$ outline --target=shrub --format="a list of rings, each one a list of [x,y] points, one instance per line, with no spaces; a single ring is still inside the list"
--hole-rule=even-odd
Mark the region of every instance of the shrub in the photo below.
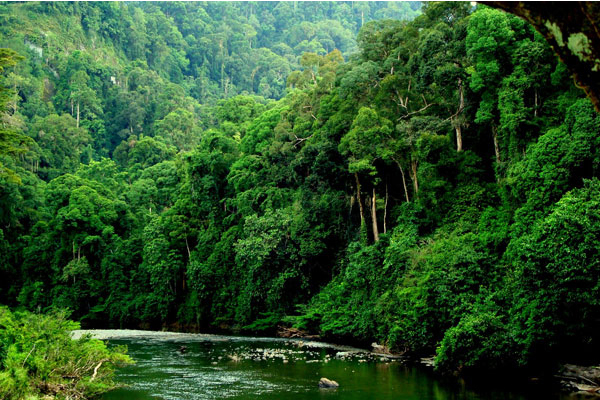
[[[457,325],[447,330],[437,350],[435,362],[437,369],[447,371],[451,370],[468,371],[479,370],[502,369],[514,359],[508,333],[504,323],[499,316],[492,312],[485,311],[472,313],[464,316]]]
[[[24,312],[12,312],[4,307],[0,307],[0,399],[13,400],[47,395],[72,399],[83,399],[96,396],[115,387],[113,376],[115,367],[133,362],[126,354],[126,349],[122,347],[108,349],[102,341],[85,336],[77,340],[71,339],[70,331],[79,328],[79,324],[66,319],[64,311],[48,315],[41,315]]]

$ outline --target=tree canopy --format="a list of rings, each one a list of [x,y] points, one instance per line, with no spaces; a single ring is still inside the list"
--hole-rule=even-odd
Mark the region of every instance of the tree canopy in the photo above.
[[[73,318],[90,327],[146,327],[274,333],[279,326],[291,326],[334,340],[363,345],[377,341],[397,352],[418,356],[435,354],[438,369],[470,371],[540,367],[551,369],[562,361],[586,361],[600,350],[597,333],[600,310],[598,299],[598,191],[600,117],[541,34],[521,19],[486,6],[452,2],[419,4],[370,2],[118,3],[5,3],[0,9],[0,90],[0,272],[0,303],[36,311],[69,309]]]

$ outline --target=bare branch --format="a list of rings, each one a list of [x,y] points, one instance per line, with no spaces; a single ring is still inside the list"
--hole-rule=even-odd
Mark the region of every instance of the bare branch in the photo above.
[[[312,110],[312,105],[308,105],[303,107],[304,109],[308,109]],[[309,113],[314,120],[318,120],[317,119],[312,112],[311,110]]]
[[[313,137],[314,133],[309,136],[304,138],[301,138],[299,137],[295,134],[293,134],[295,138],[296,142],[294,143],[293,147],[296,147],[301,143]]]
[[[410,116],[424,111],[430,107],[434,105],[434,103],[426,104],[426,105],[420,109],[406,114],[398,118],[397,120],[401,120],[409,117]]]
[[[108,361],[108,359],[103,359],[98,363],[94,369],[94,371],[92,377],[91,376],[90,381],[93,381],[96,377],[99,369],[104,362]]]
[[[32,348],[29,352],[25,359],[24,360],[22,364],[22,366],[23,368],[27,360],[35,348],[36,346],[35,342]]]

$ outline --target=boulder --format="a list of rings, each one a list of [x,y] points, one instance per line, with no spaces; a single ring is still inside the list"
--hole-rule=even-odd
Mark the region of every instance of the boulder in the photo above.
[[[582,380],[588,380],[589,384],[595,383],[596,385],[600,384],[600,367],[595,366],[591,366],[587,367],[570,364],[566,364],[563,366],[565,375],[576,376],[582,378]]]
[[[385,354],[391,354],[391,352],[389,348],[387,346],[383,345],[379,345],[378,343],[374,342],[371,345],[374,353]]]
[[[335,388],[339,387],[339,385],[336,381],[330,380],[326,378],[322,377],[324,378],[321,378],[318,384],[319,386],[319,388]]]

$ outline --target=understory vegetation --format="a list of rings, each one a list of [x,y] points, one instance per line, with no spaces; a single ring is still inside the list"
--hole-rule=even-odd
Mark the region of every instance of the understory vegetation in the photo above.
[[[67,308],[72,318],[90,327],[173,327],[200,331],[231,330],[271,333],[282,324],[337,341],[366,344],[376,341],[404,354],[435,355],[439,370],[551,369],[559,362],[589,361],[600,349],[600,117],[542,37],[523,20],[482,5],[449,2],[424,4],[363,2],[168,3],[5,3],[0,6],[1,119],[0,128],[0,302],[14,308],[46,312]],[[37,350],[24,362],[31,347],[1,340],[3,366],[16,369],[0,376],[14,391],[27,390],[18,376],[37,361]],[[85,346],[102,353],[98,343],[89,340]],[[2,319],[35,317],[10,315],[5,309]],[[101,382],[89,379],[85,391]]]
[[[130,359],[125,353],[125,349],[121,347],[112,347],[109,351],[102,341],[85,337],[75,340],[71,338],[70,331],[78,328],[79,324],[65,319],[64,313],[55,313],[47,315],[34,314],[27,312],[11,312],[5,307],[1,307],[0,315],[0,398],[8,400],[51,398],[80,399],[91,398],[117,386],[112,377],[115,367],[131,363]]]

